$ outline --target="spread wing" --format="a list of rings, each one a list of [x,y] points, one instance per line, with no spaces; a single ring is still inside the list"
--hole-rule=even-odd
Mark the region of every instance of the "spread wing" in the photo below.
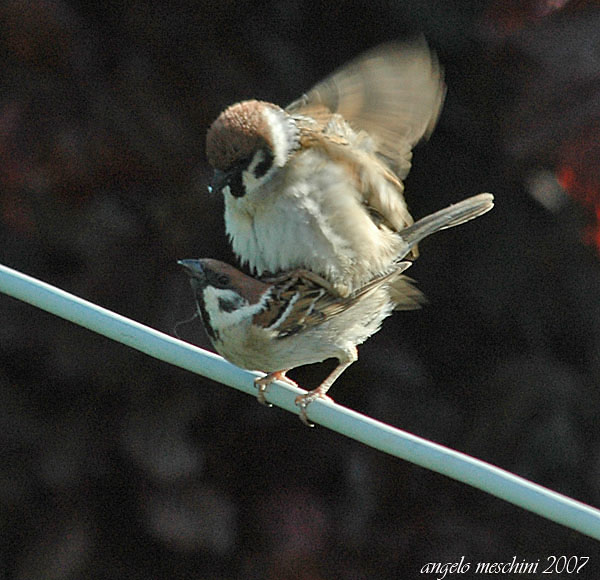
[[[328,77],[286,108],[289,114],[311,116],[324,130],[332,121],[332,115],[339,114],[356,130],[365,130],[375,142],[375,148],[402,180],[410,169],[411,150],[418,141],[432,132],[440,112],[445,92],[442,70],[434,53],[429,49],[423,37],[405,45],[397,43],[383,45],[359,57]]]
[[[311,272],[302,270],[295,270],[281,275],[274,280],[273,290],[266,300],[265,309],[254,317],[254,323],[277,333],[276,338],[283,338],[303,331],[343,312],[383,285],[393,283],[412,262],[399,262],[392,272],[376,278],[347,297],[340,297],[326,280]]]

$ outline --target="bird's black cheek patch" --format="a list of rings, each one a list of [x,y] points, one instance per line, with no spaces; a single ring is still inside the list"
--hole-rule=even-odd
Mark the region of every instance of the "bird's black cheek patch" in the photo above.
[[[272,166],[274,157],[272,153],[268,150],[263,150],[264,160],[258,163],[254,169],[254,174],[257,179],[264,176],[267,172]]]
[[[220,297],[218,300],[219,307],[223,312],[230,313],[238,309],[241,305],[241,301],[237,297],[230,299]]]

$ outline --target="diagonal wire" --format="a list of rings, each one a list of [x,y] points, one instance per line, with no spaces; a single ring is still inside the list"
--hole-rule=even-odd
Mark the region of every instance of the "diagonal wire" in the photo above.
[[[432,470],[477,488],[546,518],[600,540],[600,510],[570,498],[485,462],[377,421],[330,401],[319,400],[309,406],[311,420],[374,448]],[[253,380],[258,374],[238,368],[216,355],[136,322],[0,264],[0,291],[156,358],[256,396]],[[268,397],[270,403],[297,414],[298,409],[294,402],[296,396],[304,391],[277,381],[270,386]]]

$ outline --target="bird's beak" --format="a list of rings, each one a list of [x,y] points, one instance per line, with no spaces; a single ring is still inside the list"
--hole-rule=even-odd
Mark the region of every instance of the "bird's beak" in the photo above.
[[[182,260],[178,260],[178,264],[185,268],[187,274],[193,277],[204,276],[204,269],[201,261],[197,259],[184,259]]]
[[[228,184],[230,177],[230,173],[217,169],[216,169],[209,185],[208,188],[209,193],[219,192]]]

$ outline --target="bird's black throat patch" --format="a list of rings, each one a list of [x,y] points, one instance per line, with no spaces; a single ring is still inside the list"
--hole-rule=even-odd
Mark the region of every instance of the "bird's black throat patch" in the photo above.
[[[206,307],[202,292],[196,292],[196,304],[206,332],[209,338],[213,342],[219,340],[218,332],[213,327],[210,320],[210,316],[206,308]]]

